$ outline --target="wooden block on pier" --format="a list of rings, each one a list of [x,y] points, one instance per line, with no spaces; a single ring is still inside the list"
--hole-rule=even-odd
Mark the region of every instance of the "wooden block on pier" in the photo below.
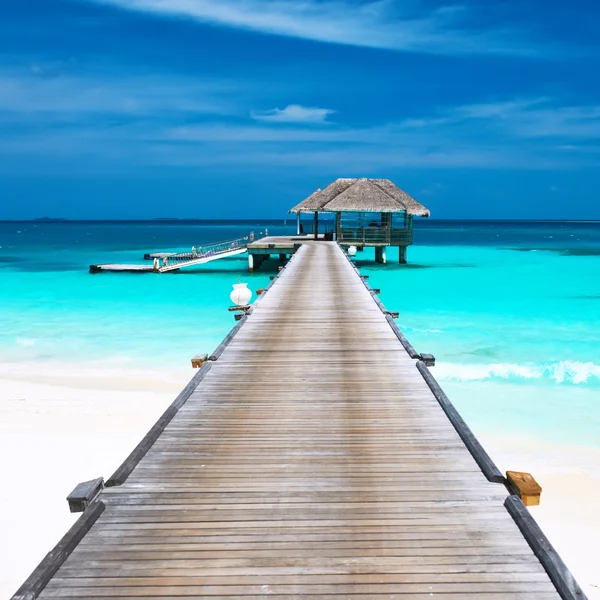
[[[435,366],[435,356],[431,354],[421,354],[420,359],[424,362],[426,366]]]
[[[525,506],[536,506],[540,504],[540,498],[542,490],[541,486],[537,483],[531,474],[527,473],[511,471],[507,471],[506,476],[510,487],[515,494],[519,495],[522,501]]]
[[[240,311],[244,311],[244,312],[248,311],[251,307],[250,305],[238,305],[234,306],[230,306],[228,309],[229,312]]]
[[[101,491],[104,487],[104,479],[101,477],[88,481],[79,483],[71,493],[67,496],[70,512],[83,512],[94,499]]]
[[[240,313],[238,313],[234,315],[234,317],[236,321],[240,321],[243,318],[244,314]]]
[[[380,294],[381,292],[382,291],[378,288],[373,288],[372,291],[374,294]]]
[[[387,314],[391,316],[394,319],[398,319],[399,317],[399,312],[395,311],[388,311]]]
[[[208,359],[208,354],[200,354],[202,355],[198,355],[194,356],[191,360],[192,366],[194,368],[201,368],[203,365]]]
[[[256,290],[256,294],[259,296],[263,294],[264,290],[263,288],[259,288]]]

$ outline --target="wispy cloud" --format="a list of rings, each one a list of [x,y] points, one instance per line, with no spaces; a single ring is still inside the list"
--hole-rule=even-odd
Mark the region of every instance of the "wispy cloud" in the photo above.
[[[477,21],[471,10],[463,6],[447,6],[435,9],[419,8],[416,2],[401,5],[393,0],[374,0],[363,2],[344,0],[321,1],[317,0],[87,0],[86,1],[112,5],[125,10],[144,12],[166,17],[191,19],[203,23],[257,32],[330,43],[393,50],[455,55],[474,54],[498,54],[537,55],[539,51],[517,31],[504,29],[479,29],[472,24]]]
[[[300,166],[318,172],[332,168],[376,173],[389,168],[483,168],[514,169],[575,168],[600,164],[600,106],[560,104],[547,97],[518,98],[437,108],[418,118],[359,125],[339,119],[327,121],[335,109],[294,104],[262,112],[249,112],[249,106],[266,105],[265,92],[257,81],[252,92],[247,84],[224,80],[198,81],[194,78],[164,74],[102,74],[68,75],[37,68],[21,73],[0,69],[0,152],[4,158],[21,155],[38,159],[38,163],[50,169],[53,161],[63,161],[57,168],[71,168],[74,159],[87,166],[104,164],[108,169],[136,168],[221,166],[228,169],[289,167]]]
[[[543,138],[567,141],[600,139],[600,105],[559,105],[552,98],[538,97],[464,105],[441,111],[438,115],[421,119],[405,120],[404,125],[413,129],[438,129],[444,127],[479,127],[481,131],[500,133],[504,135],[525,138]]]
[[[296,104],[292,104],[282,109],[276,108],[262,112],[256,111],[252,111],[251,115],[254,120],[275,123],[300,123],[311,124],[325,123],[329,115],[334,114],[334,110],[324,108],[306,107]]]
[[[197,114],[229,114],[235,110],[232,101],[235,84],[218,81],[196,82],[188,78],[179,78],[171,76],[123,74],[119,75],[92,74],[78,75],[51,73],[38,64],[32,64],[28,73],[0,70],[0,111],[28,114],[62,114],[74,117],[90,114],[104,114],[123,115],[132,117],[171,112]]]

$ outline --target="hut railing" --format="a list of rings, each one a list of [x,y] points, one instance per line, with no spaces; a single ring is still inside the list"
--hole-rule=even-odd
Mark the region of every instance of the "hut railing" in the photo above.
[[[339,243],[366,245],[385,245],[402,246],[412,244],[412,217],[405,212],[395,213],[366,213],[348,212],[339,214],[337,221],[337,239]]]
[[[347,243],[371,245],[408,245],[412,244],[412,230],[408,229],[363,228],[339,228],[337,234],[337,241],[341,243]]]

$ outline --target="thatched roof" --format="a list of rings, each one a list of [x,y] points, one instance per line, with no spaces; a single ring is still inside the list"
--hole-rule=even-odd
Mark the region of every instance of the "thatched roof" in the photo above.
[[[323,190],[319,189],[289,211],[290,213],[322,211],[323,207],[353,184],[357,180],[348,178],[339,178]]]
[[[323,190],[318,190],[302,202],[291,209],[289,213],[312,212],[401,212],[405,211],[409,214],[418,216],[429,217],[430,213],[428,209],[419,203],[387,179],[353,179],[343,178],[335,181]]]

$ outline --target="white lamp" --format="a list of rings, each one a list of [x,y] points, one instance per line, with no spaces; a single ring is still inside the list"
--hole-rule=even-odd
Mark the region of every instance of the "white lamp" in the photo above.
[[[349,246],[347,250],[347,254],[350,256],[355,256],[357,252],[357,250],[356,246]]]
[[[247,306],[252,296],[252,291],[248,288],[246,283],[239,283],[233,285],[233,290],[230,294],[230,298],[233,303],[238,306]]]

